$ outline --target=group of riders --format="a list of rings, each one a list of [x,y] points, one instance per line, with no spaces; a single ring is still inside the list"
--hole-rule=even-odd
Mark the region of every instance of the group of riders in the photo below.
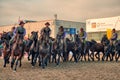
[[[11,31],[9,32],[4,32],[1,36],[0,44],[4,43],[3,50],[4,62],[4,67],[6,67],[6,63],[9,63],[9,59],[11,56],[11,68],[13,68],[14,63],[16,63],[14,71],[15,71],[20,60],[20,65],[21,67],[21,63],[22,55],[23,57],[25,50],[28,54],[28,60],[30,60],[30,55],[32,55],[32,59],[31,63],[33,67],[34,66],[38,57],[39,57],[39,65],[40,65],[44,68],[47,64],[47,62],[51,60],[51,54],[52,56],[52,62],[55,61],[58,65],[60,61],[60,57],[63,61],[67,61],[69,60],[68,55],[69,57],[69,51],[73,51],[73,55],[71,59],[74,58],[75,62],[78,62],[78,60],[84,58],[86,61],[86,53],[88,53],[88,57],[89,55],[93,61],[94,60],[94,56],[94,52],[98,52],[97,54],[99,54],[99,52],[102,52],[104,53],[102,59],[103,61],[105,57],[105,56],[110,57],[110,61],[112,59],[111,56],[111,54],[109,53],[112,49],[114,51],[116,47],[116,43],[120,42],[118,40],[117,42],[118,35],[115,29],[112,30],[112,35],[110,39],[107,38],[107,35],[104,35],[102,39],[100,44],[98,43],[94,40],[88,41],[86,40],[87,36],[87,34],[82,27],[81,29],[80,27],[80,31],[75,34],[73,39],[73,37],[71,33],[68,38],[66,38],[66,34],[64,31],[64,27],[62,26],[59,27],[58,32],[55,38],[50,37],[51,34],[50,23],[48,22],[45,23],[45,27],[40,31],[40,36],[38,39],[38,31],[33,31],[31,32],[31,36],[27,39],[29,40],[24,40],[24,38],[26,34],[26,29],[24,28],[24,24],[26,24],[22,21],[21,20],[18,27],[12,27]],[[100,60],[98,57],[100,56],[95,55],[98,60]],[[89,54],[90,49],[93,53],[90,54]],[[106,45],[108,47],[106,48],[105,47]],[[58,57],[55,55],[58,54]],[[120,43],[118,44],[119,46],[120,44]],[[37,53],[37,55],[34,54]],[[120,56],[120,54],[117,55]],[[87,59],[90,60],[89,58]],[[104,50],[103,49],[104,47]],[[106,49],[106,52],[105,50]],[[47,55],[48,54],[50,55]]]

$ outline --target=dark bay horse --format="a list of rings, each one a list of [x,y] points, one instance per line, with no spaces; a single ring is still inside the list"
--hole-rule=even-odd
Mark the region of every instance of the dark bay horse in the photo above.
[[[94,40],[91,40],[92,46],[90,48],[91,53],[90,56],[94,62],[94,55],[98,60],[99,62],[100,60],[100,52],[102,52],[103,56],[102,55],[102,59],[104,55],[104,45],[100,43],[98,43]],[[95,53],[96,52],[98,53]]]
[[[9,59],[11,55],[11,50],[7,49],[9,48],[9,42],[11,38],[8,34],[8,31],[7,33],[3,33],[1,37],[1,41],[3,44],[3,55],[4,63],[3,67],[6,67],[6,64],[9,63]]]
[[[21,67],[22,64],[21,63],[22,58],[24,54],[24,49],[25,45],[23,41],[23,35],[19,34],[16,34],[15,39],[14,37],[15,41],[14,43],[13,43],[11,55],[12,60],[11,61],[11,69],[14,69],[16,71],[19,61],[20,63],[19,67]],[[14,64],[15,62],[15,66],[14,68]]]
[[[74,59],[74,61],[77,62],[78,60],[77,59],[77,55],[79,52],[79,51],[76,44],[74,43],[76,42],[71,42],[67,37],[66,40],[66,48],[67,60],[69,59],[69,52],[71,51],[73,54],[71,59],[69,60],[71,61],[73,57]]]
[[[30,53],[32,56],[31,62],[32,66],[35,66],[37,58],[38,58],[39,54],[39,45],[38,36],[38,32],[33,32],[32,37],[33,35],[32,39],[32,43],[30,47]]]

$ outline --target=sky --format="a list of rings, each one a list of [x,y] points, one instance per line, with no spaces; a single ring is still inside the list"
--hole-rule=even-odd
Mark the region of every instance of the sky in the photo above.
[[[57,14],[58,18],[58,19],[65,20],[76,21],[80,22],[84,22],[88,19],[99,18],[109,17],[120,16],[120,0],[0,0],[0,26],[3,25],[8,25],[17,23],[20,16],[21,21],[22,20],[33,20],[37,21],[46,20],[54,19],[54,14]]]

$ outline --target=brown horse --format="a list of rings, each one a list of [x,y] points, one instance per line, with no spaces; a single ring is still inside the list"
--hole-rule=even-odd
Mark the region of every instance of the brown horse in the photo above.
[[[16,71],[19,60],[20,62],[19,68],[20,66],[21,68],[21,60],[24,54],[24,48],[23,35],[17,34],[16,33],[15,39],[14,37],[15,41],[13,44],[11,55],[12,60],[11,63],[11,68],[13,69],[14,64],[15,62],[15,66],[14,70]]]

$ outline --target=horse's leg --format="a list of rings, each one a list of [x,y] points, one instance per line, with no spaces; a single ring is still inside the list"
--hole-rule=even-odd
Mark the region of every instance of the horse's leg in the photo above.
[[[6,57],[4,57],[4,63],[3,67],[6,67]]]
[[[94,52],[92,52],[92,61],[94,61]]]
[[[55,63],[57,63],[57,59],[56,58],[57,54],[56,52],[54,57]]]
[[[60,61],[60,59],[61,53],[58,53],[58,56],[57,63],[55,64],[59,65]]]
[[[87,52],[88,56],[88,61],[90,61],[90,57],[89,59],[90,55],[88,50]]]
[[[40,53],[38,57],[39,61],[39,66],[41,66],[41,58]]]
[[[86,60],[86,51],[82,52],[84,53],[83,55],[84,57],[85,62]]]
[[[35,66],[37,59],[39,55],[39,53],[37,52],[35,52],[35,56],[34,57],[32,66]]]
[[[49,55],[46,55],[45,58],[45,66],[47,66],[49,58]]]
[[[7,55],[6,50],[3,50],[3,55],[4,63],[3,67],[6,67],[6,57]]]
[[[15,72],[17,69],[17,67],[19,59],[17,59],[16,62],[14,70]]]
[[[55,62],[56,64],[56,54],[58,53],[54,52],[53,51],[52,59],[52,63]]]
[[[79,61],[81,57],[81,53],[79,52],[77,56],[77,61]]]
[[[120,51],[118,54],[117,62],[120,56]]]
[[[95,55],[95,57],[98,59],[100,57],[96,56],[100,54],[99,53],[98,51]]]
[[[102,61],[104,61],[105,55],[105,53],[103,51]]]
[[[9,51],[7,58],[7,63],[8,65],[10,61],[9,61],[11,54],[10,56],[10,52]]]
[[[98,52],[98,61],[100,61],[100,52]]]
[[[114,60],[115,52],[112,52],[112,56],[111,61],[113,61]]]
[[[32,54],[31,64],[33,65],[33,63],[34,55],[35,55],[33,50],[30,50],[30,54]]]
[[[42,67],[44,70],[45,66],[45,61],[42,55]]]
[[[120,56],[120,51],[118,51],[115,55],[116,62],[117,62]]]
[[[71,62],[74,56],[72,55],[71,59],[70,60]]]
[[[22,65],[21,59],[22,61],[21,57],[19,61],[20,61],[19,67],[23,66]]]
[[[28,53],[28,61],[30,61],[30,57],[31,53],[29,51]]]
[[[81,55],[81,59],[80,57],[81,61],[83,61],[83,56],[84,58],[83,53],[82,51]]]
[[[73,52],[74,61],[77,63],[78,62],[76,56],[76,52],[75,51],[71,51]]]
[[[49,56],[48,55],[49,63],[51,63],[51,52]]]
[[[16,59],[15,55],[13,58],[12,56],[11,66],[11,68],[12,70]]]

